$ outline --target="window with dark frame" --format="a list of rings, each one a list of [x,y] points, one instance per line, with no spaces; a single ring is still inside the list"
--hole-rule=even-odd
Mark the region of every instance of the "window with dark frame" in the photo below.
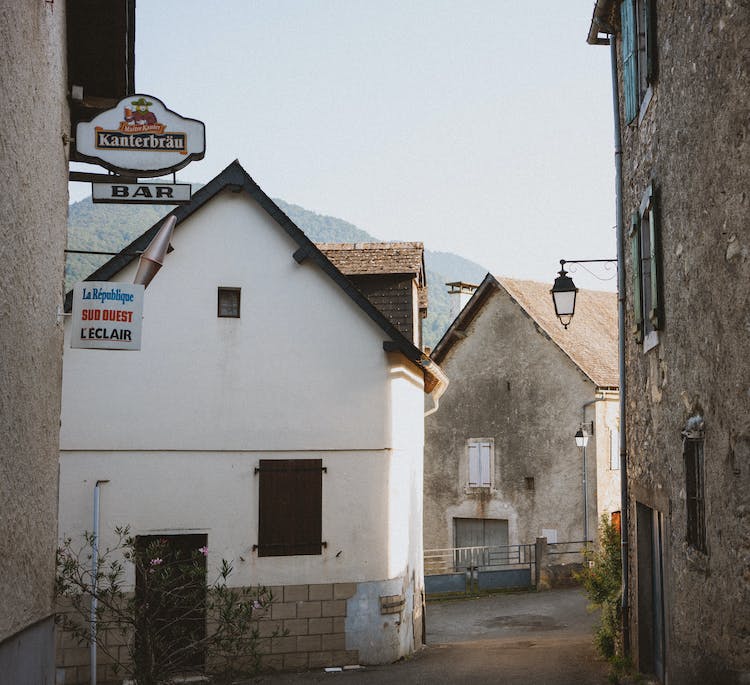
[[[261,460],[257,471],[259,478],[259,511],[257,552],[259,557],[302,555],[320,555],[325,544],[322,540],[322,475],[324,470],[321,459],[294,459],[290,460]]]
[[[218,287],[218,317],[235,318],[240,318],[240,298],[241,288]]]
[[[632,123],[640,114],[641,118],[650,101],[656,76],[655,43],[655,25],[654,0],[623,0],[620,5],[623,70],[623,89],[625,116],[626,123]]]
[[[683,435],[683,447],[685,466],[687,518],[687,544],[703,553],[707,552],[706,541],[705,514],[704,485],[704,439],[701,431],[686,431]]]
[[[649,349],[658,344],[658,335],[654,332],[662,329],[661,259],[660,229],[655,187],[652,182],[643,194],[639,210],[632,215],[630,236],[631,242],[631,256],[633,280],[633,296],[634,332],[637,342],[644,342],[644,349]]]

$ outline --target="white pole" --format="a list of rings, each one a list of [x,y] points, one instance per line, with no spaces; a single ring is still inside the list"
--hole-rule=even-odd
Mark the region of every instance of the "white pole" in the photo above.
[[[91,685],[96,685],[97,679],[97,650],[96,646],[97,624],[97,599],[96,595],[97,591],[98,556],[99,538],[100,496],[100,485],[110,481],[104,480],[99,480],[95,483],[93,506],[93,534],[92,557],[92,593],[90,619],[90,631],[91,635],[90,648],[90,681]]]

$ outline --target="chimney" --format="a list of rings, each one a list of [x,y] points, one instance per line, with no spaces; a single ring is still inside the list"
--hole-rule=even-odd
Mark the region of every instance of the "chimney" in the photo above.
[[[455,319],[469,300],[479,286],[471,284],[459,281],[457,282],[446,283],[448,290],[450,301],[450,313],[451,321]]]

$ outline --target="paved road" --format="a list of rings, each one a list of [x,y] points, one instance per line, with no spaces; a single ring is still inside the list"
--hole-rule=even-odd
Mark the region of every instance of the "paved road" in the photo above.
[[[436,685],[440,684],[503,685],[599,685],[607,683],[607,664],[597,657],[592,642],[592,628],[596,618],[587,611],[585,597],[579,589],[565,589],[539,593],[505,594],[466,600],[456,600],[429,604],[427,610],[428,645],[414,656],[391,665],[363,668],[357,671],[330,673],[315,671],[305,673],[264,675],[249,681],[254,684],[283,685],[324,682],[333,685]]]

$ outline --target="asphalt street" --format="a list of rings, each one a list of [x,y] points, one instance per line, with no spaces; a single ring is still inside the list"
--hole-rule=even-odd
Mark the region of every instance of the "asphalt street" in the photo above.
[[[481,685],[599,685],[607,682],[608,665],[597,656],[592,642],[593,628],[597,617],[587,610],[587,600],[579,588],[547,591],[492,595],[486,597],[429,603],[427,609],[427,645],[412,657],[392,664],[331,673],[320,670],[297,673],[269,674],[246,681],[254,684],[281,685],[309,682],[348,685],[394,684],[435,685],[445,683]]]

